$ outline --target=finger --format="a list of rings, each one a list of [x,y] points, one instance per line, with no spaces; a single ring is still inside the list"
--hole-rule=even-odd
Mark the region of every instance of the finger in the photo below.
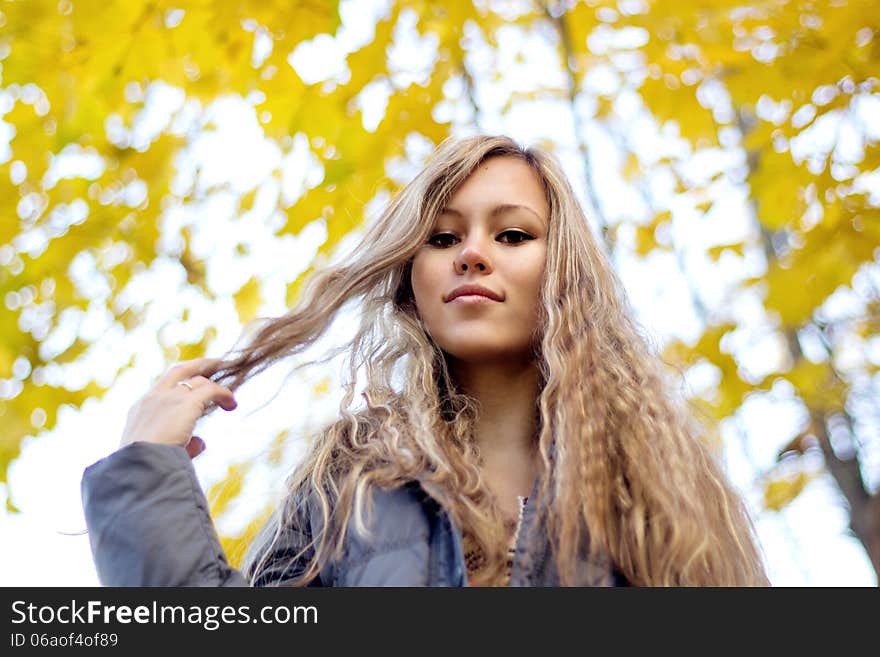
[[[186,451],[190,458],[193,459],[200,454],[206,449],[206,443],[198,436],[192,435],[185,447]]]
[[[183,361],[172,366],[159,380],[157,385],[165,387],[171,387],[175,385],[180,381],[184,381],[196,376],[210,374],[216,370],[216,366],[223,360],[219,358],[200,358],[192,360]]]
[[[215,383],[209,379],[204,376],[198,375],[192,377],[185,380],[185,383],[189,384],[190,389],[194,390],[197,388],[202,387],[206,385],[212,385]],[[183,382],[177,382],[178,387]]]
[[[225,410],[229,411],[233,410],[237,407],[237,403],[232,392],[226,387],[210,381],[193,388],[192,393],[195,399],[201,402],[203,408],[207,410],[212,405],[217,405]]]

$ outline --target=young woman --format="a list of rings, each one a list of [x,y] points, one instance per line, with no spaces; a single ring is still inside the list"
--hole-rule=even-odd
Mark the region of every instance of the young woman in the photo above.
[[[619,282],[592,235],[571,188],[555,159],[538,149],[524,149],[506,137],[479,136],[443,142],[423,170],[391,202],[346,263],[315,272],[296,308],[263,326],[245,346],[221,359],[199,359],[175,365],[130,411],[120,450],[85,470],[82,497],[100,580],[107,585],[512,585],[764,585],[768,584],[748,512],[701,439],[700,429],[664,381],[663,368],[636,328]],[[190,460],[205,447],[192,433],[197,419],[214,408],[234,409],[234,391],[249,377],[311,345],[352,297],[362,301],[362,325],[349,347],[350,377],[337,421],[322,430],[289,480],[287,496],[251,546],[241,573],[230,566],[222,551]],[[365,373],[364,406],[352,406],[357,371]]]

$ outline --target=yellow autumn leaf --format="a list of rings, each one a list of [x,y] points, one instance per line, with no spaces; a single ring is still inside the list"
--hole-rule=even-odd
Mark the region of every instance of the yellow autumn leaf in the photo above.
[[[219,537],[222,549],[227,556],[230,565],[234,568],[241,568],[244,556],[260,530],[272,515],[273,509],[272,505],[266,504],[262,509],[256,512],[243,531],[238,535],[232,536],[221,533]]]
[[[262,303],[259,280],[252,276],[233,296],[236,309],[240,320],[243,324],[248,322],[255,318]]]
[[[765,149],[762,153],[757,169],[750,177],[749,182],[757,204],[758,217],[763,225],[772,230],[776,230],[800,218],[805,206],[803,198],[803,187],[808,179],[807,175],[799,172],[799,168],[792,161],[791,156],[787,153],[777,153],[771,149]]]
[[[672,75],[668,73],[655,80],[649,77],[645,79],[640,89],[640,93],[656,118],[661,122],[674,121],[677,125],[681,135],[699,145],[708,146],[717,144],[718,126],[711,111],[702,106],[698,100],[694,88],[682,86],[677,77],[667,77]]]
[[[864,171],[871,171],[880,168],[880,142],[876,141],[872,142],[868,142],[865,147],[864,156],[860,164],[860,168]]]
[[[742,242],[736,242],[732,243],[727,243],[708,248],[707,252],[712,259],[712,260],[717,262],[720,258],[722,253],[726,251],[732,252],[740,256],[744,255],[743,251],[745,244]]]
[[[315,266],[311,266],[300,273],[294,281],[287,285],[285,299],[287,307],[293,308],[300,300],[306,284],[315,270]]]
[[[804,471],[798,471],[793,474],[788,474],[772,479],[765,484],[764,491],[764,507],[770,510],[780,511],[800,495],[814,476]]]
[[[862,230],[856,229],[851,213],[848,220],[838,219],[827,226],[822,222],[803,235],[804,245],[793,251],[782,261],[773,261],[765,277],[767,292],[764,306],[778,314],[781,321],[787,326],[798,326],[811,317],[814,311],[834,292],[843,285],[849,285],[862,263],[873,261],[875,251],[880,242],[880,231],[873,232],[871,221],[865,221]],[[855,214],[869,216],[868,211],[856,210]]]
[[[627,158],[626,162],[623,169],[623,175],[626,180],[633,180],[641,174],[642,169],[638,158],[635,153],[630,153]]]
[[[213,326],[208,326],[205,330],[201,339],[194,343],[187,343],[177,345],[179,352],[179,360],[189,360],[204,357],[208,348],[217,335],[217,329]]]
[[[210,487],[206,493],[206,497],[212,517],[217,518],[223,515],[228,509],[233,500],[237,498],[243,487],[245,479],[253,466],[253,462],[245,461],[228,466],[225,476]]]
[[[648,225],[637,225],[635,228],[635,253],[640,256],[644,257],[656,249],[667,249],[670,247],[666,244],[661,244],[657,239],[657,231],[662,228],[671,221],[671,212],[667,210],[657,213]]]
[[[80,338],[76,338],[73,343],[60,353],[53,358],[53,361],[60,364],[71,363],[79,358],[91,347],[93,343],[89,341],[85,341]]]
[[[331,381],[329,377],[324,377],[317,383],[313,385],[313,395],[319,396],[327,394],[330,390]]]
[[[712,200],[708,200],[697,204],[695,207],[700,213],[704,214],[708,212],[712,207],[714,202]]]
[[[250,211],[253,207],[259,188],[255,187],[241,196],[239,200],[239,213],[244,213]]]
[[[267,462],[272,465],[281,465],[286,445],[291,435],[290,431],[286,430],[282,430],[275,436],[270,445],[267,456]]]
[[[646,256],[660,246],[655,239],[655,231],[653,225],[640,225],[636,227],[635,242],[635,253],[642,257]]]
[[[829,363],[825,362],[816,363],[803,358],[791,370],[783,375],[794,387],[800,396],[811,408],[834,409],[841,408],[845,400],[843,387],[835,378]]]
[[[736,325],[732,323],[723,323],[707,327],[693,349],[697,353],[708,359],[711,362],[718,362],[721,352],[721,341],[724,336],[735,329]]]
[[[393,3],[388,16],[379,20],[375,27],[374,39],[361,48],[348,55],[347,63],[351,72],[351,78],[346,85],[350,90],[349,96],[359,93],[376,75],[385,70],[387,63],[387,51],[392,42],[394,28],[399,17],[400,5]]]

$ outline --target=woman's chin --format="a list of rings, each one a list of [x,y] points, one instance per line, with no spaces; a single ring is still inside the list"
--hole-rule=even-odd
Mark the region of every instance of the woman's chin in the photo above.
[[[462,364],[475,365],[508,364],[532,359],[532,353],[529,347],[525,346],[519,349],[514,348],[508,349],[500,349],[497,341],[489,343],[473,343],[465,345],[457,344],[450,347],[442,347],[443,351],[454,361]]]

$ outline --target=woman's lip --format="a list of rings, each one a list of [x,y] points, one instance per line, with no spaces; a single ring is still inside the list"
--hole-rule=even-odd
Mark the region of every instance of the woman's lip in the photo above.
[[[487,296],[476,294],[466,294],[454,298],[449,303],[473,304],[492,303],[496,303],[497,301]]]

